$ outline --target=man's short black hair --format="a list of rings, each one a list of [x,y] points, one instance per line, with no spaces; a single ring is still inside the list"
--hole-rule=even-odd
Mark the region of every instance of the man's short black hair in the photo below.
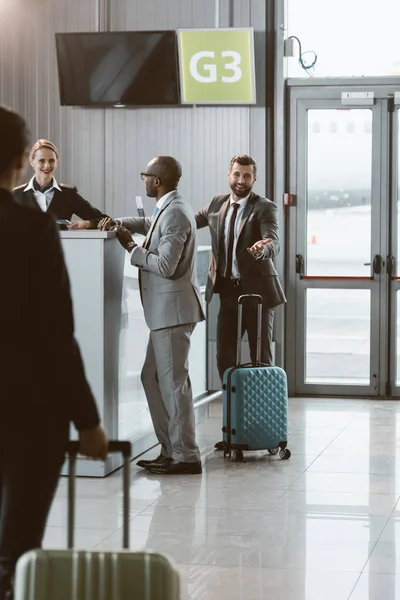
[[[240,155],[236,155],[231,159],[230,164],[230,170],[234,164],[236,163],[243,166],[248,166],[252,165],[253,169],[254,175],[256,175],[257,167],[256,162],[250,155],[242,154],[238,154]]]
[[[154,166],[161,181],[165,186],[173,188],[177,187],[179,182],[182,175],[182,168],[180,164],[174,157],[170,156],[158,156],[155,161]]]
[[[0,106],[0,176],[3,176],[10,168],[13,161],[24,153],[29,143],[29,131],[25,122],[16,112],[4,106]]]

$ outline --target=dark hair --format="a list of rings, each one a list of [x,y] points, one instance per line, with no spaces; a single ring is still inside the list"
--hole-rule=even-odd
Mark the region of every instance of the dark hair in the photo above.
[[[237,163],[240,165],[244,166],[248,166],[253,165],[254,175],[256,175],[257,167],[255,160],[249,155],[243,154],[238,154],[240,155],[236,155],[231,159],[230,164],[230,169],[232,168],[233,164]]]
[[[161,181],[166,187],[176,188],[182,175],[182,168],[180,164],[174,157],[168,156],[158,156],[154,162],[154,166]]]
[[[39,139],[32,147],[30,153],[30,157],[29,155],[30,160],[33,160],[37,151],[43,148],[49,149],[50,150],[54,152],[58,160],[59,156],[59,152],[56,146],[51,142],[45,139]]]
[[[10,168],[13,161],[17,158],[23,155],[29,143],[29,131],[25,122],[16,112],[4,106],[0,106],[0,139],[2,143],[0,145],[0,176],[4,175]]]

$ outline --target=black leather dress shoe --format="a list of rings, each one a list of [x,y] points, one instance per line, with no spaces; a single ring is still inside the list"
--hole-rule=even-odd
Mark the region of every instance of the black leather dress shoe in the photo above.
[[[225,449],[226,443],[225,441],[220,441],[222,442],[217,442],[214,447],[217,450],[221,450],[221,451]]]
[[[148,460],[140,460],[135,464],[140,467],[147,469],[150,465],[157,464],[169,464],[174,459],[159,455],[156,459]]]
[[[171,475],[188,474],[202,474],[202,467],[201,462],[196,462],[188,463],[173,461],[168,463],[163,463],[153,464],[146,468],[150,473],[159,474]]]

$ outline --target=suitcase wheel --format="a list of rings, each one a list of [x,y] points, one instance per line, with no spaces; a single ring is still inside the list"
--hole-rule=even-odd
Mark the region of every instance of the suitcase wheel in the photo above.
[[[271,449],[268,449],[268,453],[271,455],[275,455],[278,454],[279,450],[279,448],[275,448]]]
[[[290,458],[291,457],[291,453],[289,449],[285,448],[280,450],[279,455],[282,460],[286,460]]]
[[[233,461],[238,462],[243,461],[244,457],[243,452],[240,450],[234,450],[232,454],[232,457]]]

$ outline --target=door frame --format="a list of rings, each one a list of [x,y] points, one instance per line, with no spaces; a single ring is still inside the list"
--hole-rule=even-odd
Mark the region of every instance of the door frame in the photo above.
[[[385,77],[371,78],[287,79],[286,86],[287,126],[287,167],[286,190],[295,198],[306,188],[307,150],[307,140],[299,141],[299,131],[306,126],[306,108],[341,108],[341,92],[374,91],[374,105],[355,104],[347,108],[373,110],[373,127],[371,207],[373,216],[379,220],[379,240],[377,244],[372,240],[371,255],[378,254],[386,258],[389,253],[390,234],[395,241],[397,233],[397,219],[391,222],[393,232],[389,233],[389,203],[383,200],[391,195],[391,212],[397,211],[398,163],[398,133],[397,118],[389,118],[389,98],[400,91],[400,81]],[[389,372],[386,366],[390,362],[390,375],[394,384],[396,357],[396,336],[392,336],[389,361],[387,341],[390,323],[395,323],[396,306],[395,285],[392,286],[391,321],[387,314],[389,287],[387,273],[382,274],[366,288],[345,280],[334,286],[338,288],[371,289],[371,313],[375,314],[371,320],[371,378],[369,386],[322,385],[301,383],[302,362],[298,352],[302,345],[298,339],[303,334],[303,353],[305,349],[305,324],[304,301],[299,302],[299,276],[296,272],[296,255],[299,241],[305,244],[305,240],[298,240],[298,220],[304,207],[297,208],[295,203],[286,208],[286,267],[287,297],[285,343],[289,392],[294,395],[361,396],[372,396],[385,397],[388,391],[387,385]],[[307,287],[330,287],[329,280],[325,283],[319,280],[315,285],[308,281]],[[393,385],[391,391],[393,396],[400,395],[400,389]],[[375,390],[372,376],[375,371],[379,375]],[[376,338],[379,350],[373,352],[373,342]],[[392,158],[389,165],[389,146],[392,142]],[[392,255],[398,249],[392,247]],[[299,159],[302,151],[305,157]]]

